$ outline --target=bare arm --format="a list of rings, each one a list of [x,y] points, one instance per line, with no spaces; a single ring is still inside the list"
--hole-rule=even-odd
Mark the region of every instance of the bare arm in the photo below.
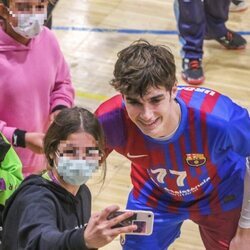
[[[243,202],[240,220],[239,221],[239,225],[235,236],[232,240],[230,244],[230,250],[248,250],[250,245],[250,158],[249,156],[246,162],[246,171],[244,185],[244,193]]]

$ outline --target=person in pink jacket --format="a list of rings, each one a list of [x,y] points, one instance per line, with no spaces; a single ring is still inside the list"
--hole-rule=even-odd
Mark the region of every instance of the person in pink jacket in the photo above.
[[[42,153],[43,141],[44,134],[53,118],[63,107],[73,107],[74,93],[69,70],[54,34],[50,30],[43,26],[46,19],[47,0],[2,0],[3,4],[0,7],[0,15],[1,19],[0,26],[0,130],[5,136],[14,146],[23,164],[23,173],[26,176],[32,173],[37,173],[41,171],[44,165],[44,157]]]

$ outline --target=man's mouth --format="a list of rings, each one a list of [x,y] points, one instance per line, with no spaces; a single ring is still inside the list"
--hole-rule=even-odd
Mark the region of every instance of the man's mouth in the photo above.
[[[160,118],[156,118],[155,120],[147,122],[140,120],[139,119],[139,123],[145,128],[148,129],[152,129],[156,127],[158,125]]]

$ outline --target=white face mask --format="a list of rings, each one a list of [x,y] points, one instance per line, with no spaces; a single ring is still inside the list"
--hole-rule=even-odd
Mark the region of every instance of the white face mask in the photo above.
[[[92,160],[73,159],[67,158],[69,157],[60,156],[58,162],[57,170],[59,174],[63,179],[66,182],[70,184],[79,186],[87,182],[94,172],[98,169],[99,165],[99,160],[91,159]]]
[[[40,33],[43,27],[44,21],[46,20],[47,14],[45,13],[41,14],[16,14],[18,22],[17,27],[13,27],[14,31],[24,37],[29,38],[29,39],[34,37]]]

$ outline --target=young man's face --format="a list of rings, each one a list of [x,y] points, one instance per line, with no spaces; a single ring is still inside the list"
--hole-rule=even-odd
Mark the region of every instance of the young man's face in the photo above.
[[[9,7],[11,11],[15,14],[41,14],[46,12],[47,8],[48,1],[46,0],[10,0],[9,3]]]
[[[174,99],[175,99],[177,88],[178,87],[174,86],[171,93],[163,87],[156,88],[152,87],[149,88],[146,95],[144,95],[142,99],[140,96],[128,96],[124,95],[124,99],[127,111],[130,118],[137,126],[143,133],[153,138],[158,138],[162,137],[167,136],[173,126],[174,119],[171,118],[178,116],[176,113],[178,109],[176,107],[177,105]]]

